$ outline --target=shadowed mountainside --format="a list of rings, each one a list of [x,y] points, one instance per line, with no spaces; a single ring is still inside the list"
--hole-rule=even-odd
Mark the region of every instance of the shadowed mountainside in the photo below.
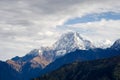
[[[67,64],[56,70],[50,73],[48,73],[44,75],[39,78],[33,79],[36,80],[120,80],[120,56],[115,57],[106,59],[98,60],[91,61],[79,62],[78,61],[74,62],[71,64]]]
[[[14,70],[11,66],[4,62],[0,61],[0,80],[22,80],[19,78],[21,78],[18,72]]]

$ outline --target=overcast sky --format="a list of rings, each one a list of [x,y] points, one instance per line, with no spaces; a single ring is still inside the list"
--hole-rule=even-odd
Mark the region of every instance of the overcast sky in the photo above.
[[[57,39],[61,34],[67,31],[76,31],[83,35],[87,36],[89,38],[94,41],[96,41],[106,39],[113,41],[119,38],[120,38],[120,0],[0,0],[0,60],[4,60],[9,59],[14,56],[19,55],[17,56],[22,56],[29,52],[31,50],[35,48],[39,48],[42,46],[51,46]]]

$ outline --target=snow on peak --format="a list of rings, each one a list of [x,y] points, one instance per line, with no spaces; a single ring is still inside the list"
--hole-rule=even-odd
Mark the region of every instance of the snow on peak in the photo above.
[[[120,39],[119,39],[115,41],[111,48],[118,49],[119,51],[120,47]]]
[[[75,32],[70,32],[63,34],[58,41],[55,41],[57,42],[53,45],[55,50],[59,51],[61,54],[63,50],[64,53],[69,52],[70,52],[76,49],[80,49],[83,50],[91,48],[92,46],[91,42],[89,40],[85,40],[79,33]]]
[[[104,49],[109,47],[113,44],[112,43],[111,41],[107,39],[108,40],[100,40],[96,42],[93,43],[95,48],[100,48]]]
[[[42,55],[42,49],[34,49],[27,54],[28,55],[35,56]]]
[[[115,43],[120,45],[120,39],[119,39],[115,41]]]
[[[54,50],[50,47],[41,47],[38,49],[34,49],[30,51],[27,55],[34,56],[43,56],[44,55],[44,51],[47,51]]]

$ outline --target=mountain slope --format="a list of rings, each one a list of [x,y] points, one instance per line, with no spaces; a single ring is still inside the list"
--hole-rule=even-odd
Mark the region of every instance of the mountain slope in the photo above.
[[[112,47],[116,45],[114,44],[119,41],[118,40],[116,41],[115,42],[110,48],[104,49],[96,48],[96,49],[82,50],[77,50],[73,52],[71,52],[62,57],[61,57],[57,59],[53,62],[49,64],[49,65],[45,67],[43,71],[42,70],[41,75],[52,71],[57,69],[65,64],[71,63],[75,61],[87,61],[91,60],[102,59],[111,57],[115,56],[120,55],[120,49],[118,48],[117,50],[115,46],[115,48]],[[119,42],[117,46],[120,46]]]
[[[120,80],[120,56],[115,57],[106,59],[98,60],[90,61],[80,62],[76,61],[78,62],[73,62],[72,64],[68,64],[67,66],[67,64],[56,70],[50,73],[48,73],[44,75],[39,78],[33,79],[36,80]]]
[[[36,76],[38,76],[38,75],[44,67],[50,63],[51,61],[46,57],[43,56],[45,55],[40,55],[39,53],[40,51],[36,49],[34,50],[33,50],[28,54],[22,57],[15,57],[10,60],[5,61],[15,70],[22,76],[24,80],[28,80]]]
[[[64,56],[57,59],[53,62],[51,63],[45,68],[44,69],[41,74],[41,75],[52,71],[57,69],[62,66],[66,64],[71,63],[75,61],[88,61],[92,60],[101,59],[107,58],[115,56],[120,55],[120,49],[119,51],[115,50],[107,49],[93,49],[89,50],[77,50],[68,54],[67,54]]]
[[[20,77],[19,73],[16,71],[10,66],[6,63],[1,61],[0,62],[0,80],[21,80],[23,78],[21,77]]]

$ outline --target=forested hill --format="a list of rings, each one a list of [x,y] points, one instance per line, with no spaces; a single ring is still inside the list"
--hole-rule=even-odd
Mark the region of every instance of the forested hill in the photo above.
[[[106,59],[98,60],[91,61],[79,62],[74,62],[71,64],[69,64],[65,65],[58,69],[50,73],[44,75],[39,78],[33,79],[36,80],[120,80],[120,56],[115,57]]]

